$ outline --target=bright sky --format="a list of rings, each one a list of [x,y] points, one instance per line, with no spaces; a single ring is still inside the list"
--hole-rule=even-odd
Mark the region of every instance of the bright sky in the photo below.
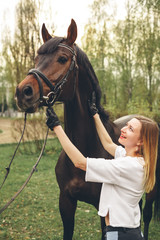
[[[81,1],[73,0],[47,0],[43,1],[45,2],[44,8],[45,10],[45,6],[50,7],[52,13],[52,17],[51,21],[55,23],[54,24],[56,28],[55,35],[60,36],[66,36],[68,27],[70,23],[72,18],[76,21],[78,29],[78,37],[76,41],[79,45],[84,32],[84,27],[87,23],[90,16],[90,10],[89,5],[93,3],[94,0],[79,0]],[[0,0],[0,38],[4,30],[3,25],[6,22],[12,30],[13,32],[14,26],[14,21],[15,7],[18,2],[18,0]],[[118,16],[121,18],[124,13],[124,1],[126,0],[109,0],[110,3],[114,3],[118,4],[117,11],[118,9]],[[50,21],[50,16],[51,15],[46,12],[41,17],[39,21],[40,21],[40,25],[41,27],[42,23],[46,23],[46,28],[47,26],[47,22]]]

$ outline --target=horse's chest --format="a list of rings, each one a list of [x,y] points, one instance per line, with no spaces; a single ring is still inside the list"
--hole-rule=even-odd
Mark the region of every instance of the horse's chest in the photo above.
[[[86,184],[84,180],[76,177],[71,179],[66,183],[65,190],[65,191],[69,193],[69,195],[71,195],[73,197],[78,197],[80,194],[81,196],[84,191],[85,193],[86,185]]]
[[[88,183],[86,182],[82,179],[76,178],[72,178],[66,185],[64,190],[67,194],[71,195],[69,196],[78,200],[83,201],[90,203],[92,203],[93,199],[94,199],[95,202],[99,201],[99,197],[100,193],[101,185],[99,184]]]
[[[64,195],[78,200],[87,202],[96,205],[99,201],[100,192],[101,188],[101,184],[97,183],[93,183],[85,182],[85,172],[75,168],[69,159],[66,160],[65,157],[66,157],[64,152],[62,152],[58,162],[56,166],[56,173],[57,181],[59,185],[61,193],[65,194]]]

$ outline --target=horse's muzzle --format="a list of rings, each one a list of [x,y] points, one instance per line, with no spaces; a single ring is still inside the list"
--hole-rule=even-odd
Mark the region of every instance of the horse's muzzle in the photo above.
[[[39,104],[35,98],[35,97],[32,87],[29,85],[25,86],[23,88],[19,88],[19,86],[17,86],[16,90],[15,97],[17,104],[18,108],[22,111],[30,113],[33,112],[35,112]]]

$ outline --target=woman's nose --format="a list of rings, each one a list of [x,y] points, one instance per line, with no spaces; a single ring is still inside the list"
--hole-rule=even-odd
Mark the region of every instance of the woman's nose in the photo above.
[[[121,132],[125,132],[127,127],[128,126],[124,126],[121,130]]]

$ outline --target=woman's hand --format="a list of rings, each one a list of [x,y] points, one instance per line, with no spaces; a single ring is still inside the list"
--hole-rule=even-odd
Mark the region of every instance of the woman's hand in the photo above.
[[[56,126],[61,125],[59,120],[56,114],[53,109],[54,108],[48,107],[46,111],[46,123],[49,128],[53,131],[53,128]]]
[[[98,110],[96,106],[96,96],[94,90],[92,93],[91,99],[88,100],[88,102],[89,110],[92,116],[94,116],[97,112],[98,114]]]

